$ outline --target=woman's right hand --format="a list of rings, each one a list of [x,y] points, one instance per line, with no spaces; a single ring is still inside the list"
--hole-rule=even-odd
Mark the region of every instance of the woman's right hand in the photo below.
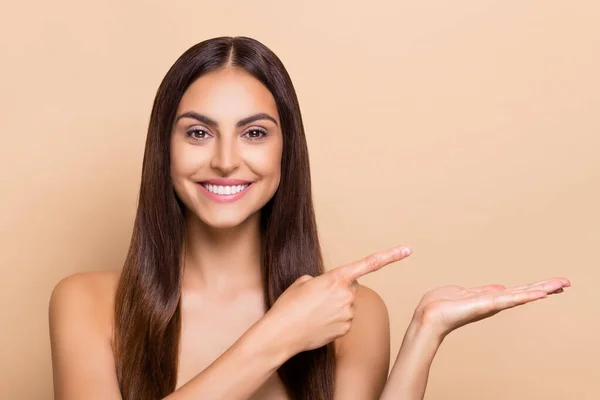
[[[286,342],[293,354],[318,348],[346,334],[350,330],[355,311],[353,305],[358,287],[357,279],[367,274],[378,270],[386,265],[404,258],[411,254],[411,248],[404,246],[400,246],[374,253],[353,263],[330,270],[319,276],[315,277],[304,275],[299,278],[282,293],[265,316],[276,325],[281,335],[285,335]]]

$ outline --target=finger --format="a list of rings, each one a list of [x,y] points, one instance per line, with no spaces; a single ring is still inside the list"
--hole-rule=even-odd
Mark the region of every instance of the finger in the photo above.
[[[397,246],[392,248],[374,253],[360,260],[350,264],[336,268],[330,271],[332,273],[339,279],[349,283],[367,274],[378,270],[384,266],[409,256],[413,252],[408,246]]]
[[[554,280],[554,278],[550,278],[545,280],[532,283],[524,285],[521,285],[510,288],[510,290],[526,290],[534,286],[541,285],[550,282]]]
[[[548,296],[545,291],[537,290],[533,290],[529,291],[525,291],[510,293],[512,292],[504,292],[500,294],[495,296],[492,300],[492,309],[497,312],[500,311],[524,304],[547,297]]]
[[[564,287],[564,283],[559,279],[551,279],[528,285],[521,286],[509,289],[509,291],[514,293],[524,291],[540,290],[549,293],[554,291],[560,288]]]
[[[549,283],[556,282],[561,282],[562,286],[566,287],[570,286],[570,282],[568,279],[560,277],[554,277],[556,278],[552,278],[525,285],[523,285],[511,288],[513,290],[526,290],[531,288],[545,285]]]
[[[350,310],[352,314],[352,320],[355,317],[356,313],[356,304],[353,302],[350,306]]]

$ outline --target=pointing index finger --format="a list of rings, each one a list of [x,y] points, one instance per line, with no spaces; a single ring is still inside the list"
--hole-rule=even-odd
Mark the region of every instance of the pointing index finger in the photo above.
[[[374,253],[362,259],[350,264],[337,268],[336,272],[340,278],[348,282],[351,282],[369,273],[377,271],[386,265],[402,259],[409,256],[413,251],[408,246],[397,246],[385,250]]]

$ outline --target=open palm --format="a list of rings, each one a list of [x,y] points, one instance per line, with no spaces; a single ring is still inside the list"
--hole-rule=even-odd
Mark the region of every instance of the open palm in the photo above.
[[[469,323],[490,317],[503,310],[544,298],[550,294],[561,293],[564,287],[570,286],[570,281],[565,278],[553,278],[546,280],[526,285],[507,288],[502,285],[489,285],[472,288],[465,288],[457,286],[446,286],[434,289],[424,295],[416,309],[415,314],[421,321],[435,327],[442,335],[446,335],[453,330]]]

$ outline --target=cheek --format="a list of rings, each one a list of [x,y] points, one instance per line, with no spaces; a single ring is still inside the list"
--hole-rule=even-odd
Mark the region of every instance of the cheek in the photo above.
[[[187,146],[177,141],[172,144],[170,155],[171,161],[171,173],[174,178],[181,179],[189,176],[199,170],[202,166],[207,164],[209,160],[209,156],[207,152],[202,150],[202,148],[198,146]]]
[[[208,158],[205,152],[200,151],[198,147],[181,145],[181,143],[172,143],[170,155],[170,173],[173,186],[179,198],[189,206],[189,197],[195,188],[193,182],[190,182],[190,177],[203,167],[208,162]]]
[[[276,186],[279,183],[281,171],[281,147],[277,144],[270,146],[265,146],[247,153],[245,158],[246,162],[252,171],[259,175],[264,181],[268,181]]]

